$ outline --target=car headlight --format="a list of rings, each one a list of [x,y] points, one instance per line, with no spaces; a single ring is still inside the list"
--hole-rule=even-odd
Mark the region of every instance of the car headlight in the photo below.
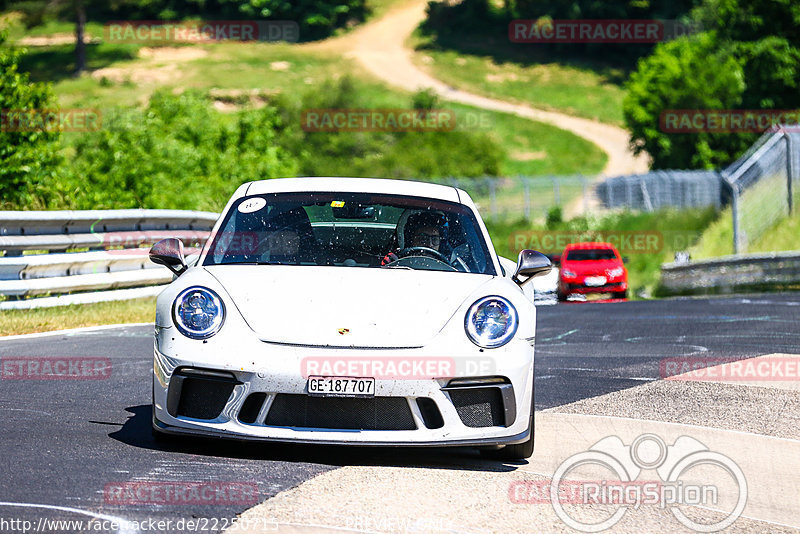
[[[207,288],[196,286],[184,290],[177,297],[173,306],[173,318],[178,329],[183,335],[195,339],[203,339],[213,336],[223,324],[225,312],[224,304],[216,293]]]
[[[610,269],[607,273],[609,277],[615,277],[622,276],[624,272],[623,268],[619,267],[618,268]]]
[[[577,276],[574,272],[567,269],[562,269],[561,273],[563,277],[568,278],[574,278]]]
[[[480,347],[489,348],[499,347],[509,342],[516,332],[518,325],[518,317],[516,309],[508,300],[498,296],[489,296],[476,301],[469,309],[465,318],[465,329],[471,341]]]

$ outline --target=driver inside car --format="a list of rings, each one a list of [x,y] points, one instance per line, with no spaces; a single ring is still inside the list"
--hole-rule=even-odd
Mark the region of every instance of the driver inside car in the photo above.
[[[406,248],[419,247],[424,247],[439,252],[442,238],[442,216],[436,213],[424,212],[414,213],[409,216],[404,229],[404,243]],[[390,252],[381,260],[381,266],[386,265],[399,259],[398,253],[401,249]]]
[[[308,259],[310,246],[313,239],[310,223],[307,216],[302,208],[296,208],[291,210],[271,215],[264,223],[256,251],[260,262],[276,264],[296,264]]]

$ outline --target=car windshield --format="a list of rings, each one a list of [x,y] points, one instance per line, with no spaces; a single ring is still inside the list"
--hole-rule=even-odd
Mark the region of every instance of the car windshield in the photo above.
[[[582,261],[605,260],[613,260],[617,258],[613,250],[609,249],[586,249],[584,250],[572,250],[568,252],[567,260],[572,261]]]
[[[461,204],[417,197],[367,193],[345,193],[316,192],[312,193],[279,193],[250,196],[237,200],[227,213],[218,233],[213,238],[203,265],[245,264],[329,266],[434,270],[488,274],[496,274],[488,248],[475,216],[469,208]]]

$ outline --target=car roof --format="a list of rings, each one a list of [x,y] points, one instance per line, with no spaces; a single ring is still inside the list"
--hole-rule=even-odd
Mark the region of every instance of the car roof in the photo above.
[[[612,244],[604,242],[581,242],[579,243],[573,243],[569,244],[565,247],[565,251],[570,250],[602,249],[607,249],[616,250]]]
[[[268,193],[299,192],[315,191],[320,192],[362,192],[407,195],[461,203],[463,196],[458,195],[463,192],[454,187],[422,182],[394,179],[359,178],[339,177],[297,177],[262,180],[251,182],[237,191],[240,196]]]

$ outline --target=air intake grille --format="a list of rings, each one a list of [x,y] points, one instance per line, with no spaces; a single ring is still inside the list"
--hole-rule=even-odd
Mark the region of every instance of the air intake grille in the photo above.
[[[258,415],[266,398],[266,393],[260,392],[249,394],[239,413],[238,419],[243,423],[250,424],[255,423]]]
[[[270,408],[266,420],[266,426],[282,426],[308,428],[319,428],[353,430],[415,430],[416,428],[407,399],[400,397],[351,398],[312,397],[307,395],[277,394]]]
[[[232,381],[218,381],[213,379],[188,377],[183,380],[180,392],[180,399],[177,409],[177,416],[183,416],[197,419],[210,420],[217,418],[225,406],[235,386]]]
[[[482,388],[478,387],[469,387],[467,388],[449,390],[450,397],[463,424],[469,427],[481,427],[504,426],[504,414],[502,397],[499,388],[493,387]]]

